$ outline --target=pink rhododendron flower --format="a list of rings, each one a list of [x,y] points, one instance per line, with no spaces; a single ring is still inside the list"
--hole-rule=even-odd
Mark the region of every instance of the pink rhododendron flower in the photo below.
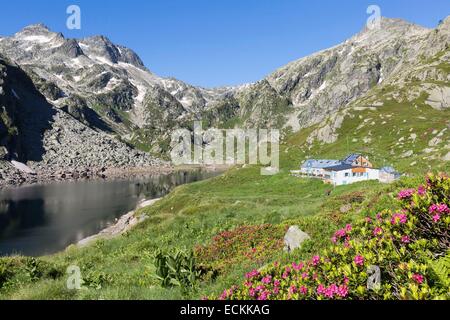
[[[406,235],[404,236],[403,236],[401,240],[403,244],[404,243],[410,243],[410,237]]]
[[[356,257],[355,255],[354,261],[357,266],[361,266],[364,265],[364,257],[360,256],[362,255],[357,255]]]
[[[260,275],[259,271],[255,270],[252,270],[252,271],[246,274],[245,276],[248,280],[249,279],[256,277]]]
[[[348,233],[352,231],[352,225],[348,224],[345,228],[337,230],[331,240],[332,240],[333,243],[335,243],[339,240],[343,239],[350,240],[350,237]]]
[[[399,214],[397,213],[392,216],[391,222],[393,225],[398,224],[405,224],[407,222],[407,218],[406,214]]]
[[[424,279],[423,275],[419,274],[413,274],[413,277],[412,275],[413,280],[419,284],[422,284],[424,280]]]
[[[347,234],[345,229],[339,229],[341,230],[337,230],[335,233],[335,237],[340,238],[342,238],[346,236]]]
[[[433,218],[433,220],[435,223],[439,221],[441,217],[439,214],[435,214],[432,218]]]
[[[348,287],[346,285],[343,285],[339,286],[336,293],[337,293],[337,295],[344,298],[345,297],[348,295]]]
[[[254,288],[250,288],[249,290],[249,294],[251,297],[255,297],[256,293],[256,290]]]
[[[312,259],[312,263],[315,267],[316,266],[320,263],[320,256],[316,255],[315,256],[314,255]]]
[[[372,218],[370,217],[366,217],[365,220],[367,223],[371,223],[372,222]]]
[[[425,195],[426,191],[425,187],[422,185],[418,187],[417,194],[421,196]]]
[[[301,286],[300,291],[301,294],[306,295],[308,292],[308,290],[306,286]]]
[[[263,291],[265,292],[262,292],[258,298],[258,300],[267,300],[269,296],[269,292],[267,291]]]
[[[338,287],[334,284],[331,285],[325,289],[325,296],[328,298],[333,298],[333,297],[337,292]]]
[[[400,191],[398,194],[398,199],[401,200],[407,199],[412,197],[411,196],[415,193],[416,190],[414,189],[407,189]]]
[[[299,264],[293,263],[292,264],[292,268],[297,271],[300,271],[303,267],[304,266],[303,263],[300,262]]]
[[[303,272],[301,276],[302,278],[303,279],[308,279],[309,276],[308,275],[305,271],[304,274]]]
[[[280,285],[280,281],[279,280],[275,280],[274,282],[274,286],[277,287],[281,286]]]
[[[273,290],[274,294],[278,294],[280,290],[279,287],[275,287]]]
[[[297,292],[297,289],[295,285],[291,285],[289,289],[289,293],[293,294]]]
[[[263,285],[258,285],[256,288],[257,291],[261,291],[265,290],[265,286]]]
[[[330,299],[337,295],[341,297],[346,297],[348,294],[348,289],[347,285],[342,285],[338,286],[335,284],[331,284],[330,286],[326,287],[324,285],[320,284],[317,288],[316,290],[318,295],[323,295]]]
[[[430,214],[436,213],[441,214],[446,214],[450,213],[450,210],[446,204],[434,204],[430,206],[429,211]]]
[[[220,300],[223,300],[227,298],[232,296],[234,291],[235,289],[236,291],[236,286],[234,286],[228,290],[224,290],[224,291],[221,296],[222,299]]]
[[[376,227],[373,232],[374,236],[377,236],[382,234],[383,232],[382,228],[378,227]]]
[[[325,286],[324,286],[321,284],[317,287],[316,292],[317,290],[317,294],[321,295],[325,294],[326,290]]]
[[[260,281],[265,284],[270,284],[272,280],[272,277],[269,275],[266,276]]]
[[[218,298],[221,300],[225,300],[227,297],[227,293],[228,295],[227,290],[224,290],[220,297]]]

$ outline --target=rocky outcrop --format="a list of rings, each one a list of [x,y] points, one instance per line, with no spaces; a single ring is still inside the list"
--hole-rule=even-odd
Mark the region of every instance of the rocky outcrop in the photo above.
[[[344,118],[357,108],[375,109],[383,105],[383,101],[365,99],[377,89],[391,92],[389,99],[410,102],[423,97],[427,104],[439,110],[449,107],[449,61],[450,23],[448,18],[433,31],[398,19],[382,18],[381,29],[369,30],[365,28],[355,36],[336,46],[290,63],[258,82],[237,87],[206,89],[193,86],[172,78],[161,78],[149,71],[138,56],[132,50],[113,43],[103,35],[82,39],[66,39],[62,34],[53,32],[43,25],[29,26],[12,36],[0,39],[0,52],[16,62],[32,81],[26,81],[28,88],[21,90],[22,84],[12,90],[3,84],[0,68],[0,99],[7,108],[0,120],[1,147],[6,145],[25,161],[33,161],[32,166],[112,166],[156,164],[149,156],[134,150],[130,145],[161,154],[169,152],[171,130],[191,127],[194,120],[204,120],[208,126],[229,127],[276,128],[293,133],[307,127],[316,126],[307,142],[332,143],[337,141]],[[31,110],[21,110],[26,125],[16,127],[17,105],[22,96],[29,102],[34,95],[42,111],[34,120]],[[368,136],[360,138],[368,144],[374,139]]]
[[[427,99],[426,103],[436,109],[441,110],[446,108],[450,108],[450,87],[438,87],[428,91],[429,95]]]
[[[285,243],[284,251],[289,252],[291,252],[296,249],[300,247],[303,242],[310,239],[310,236],[304,232],[297,226],[291,226],[288,230],[284,238],[284,245]]]
[[[309,137],[308,136],[307,142],[311,144],[315,141],[326,143],[331,144],[329,143],[333,143],[338,140],[339,135],[338,135],[337,131],[341,126],[345,118],[345,114],[340,113],[335,115],[331,117],[326,121],[324,125],[313,131]]]
[[[136,142],[132,137],[144,130],[151,129],[151,135],[158,136],[150,141],[138,141],[140,146],[145,145],[150,146],[153,140],[160,140],[160,135],[174,128],[179,117],[196,117],[210,103],[216,101],[226,93],[228,89],[209,90],[195,87],[172,78],[161,78],[148,71],[138,55],[126,47],[114,44],[104,36],[96,36],[83,39],[67,39],[60,33],[51,32],[45,25],[33,25],[25,28],[11,37],[2,38],[0,42],[0,51],[15,61],[33,78],[39,91],[57,108],[66,108],[80,121],[102,131],[113,132],[132,143]],[[89,112],[88,108],[94,112]]]
[[[99,129],[98,123],[83,109],[78,113],[69,107],[58,108],[50,103],[39,91],[31,79],[21,68],[3,59],[0,63],[0,78],[2,82],[2,93],[0,97],[0,143],[2,164],[0,173],[2,177],[1,185],[10,184],[19,185],[25,183],[33,183],[39,180],[61,180],[98,177],[102,177],[101,168],[157,167],[166,165],[166,163],[151,156],[147,153],[139,151],[119,140],[106,131]],[[44,85],[46,80],[39,78],[39,84]]]

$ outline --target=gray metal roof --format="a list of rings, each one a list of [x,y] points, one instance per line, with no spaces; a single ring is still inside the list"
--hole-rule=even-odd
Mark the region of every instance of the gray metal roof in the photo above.
[[[301,167],[304,168],[317,168],[321,169],[329,167],[334,166],[341,164],[341,161],[337,160],[333,160],[321,159],[319,160],[315,159],[311,159],[304,162]]]
[[[349,164],[340,164],[340,165],[329,167],[324,169],[327,171],[339,171],[346,170],[350,169],[355,168],[355,167]]]

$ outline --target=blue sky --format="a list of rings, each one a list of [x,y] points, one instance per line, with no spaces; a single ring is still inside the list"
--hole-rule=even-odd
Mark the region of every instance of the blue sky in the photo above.
[[[0,22],[0,35],[11,35],[29,24],[42,22],[55,31],[61,32],[67,37],[74,38],[100,34],[106,35],[114,42],[131,48],[138,53],[150,70],[161,76],[172,76],[190,83],[207,87],[239,84],[259,80],[269,73],[291,61],[339,43],[360,31],[368,17],[366,10],[369,5],[376,4],[381,7],[382,16],[402,18],[429,27],[435,27],[439,20],[450,14],[450,1],[446,0],[315,0],[311,1],[301,0],[129,0],[125,1],[113,0],[16,0],[2,2],[2,12]],[[66,29],[66,7],[71,4],[79,5],[82,12],[82,30],[76,31]]]

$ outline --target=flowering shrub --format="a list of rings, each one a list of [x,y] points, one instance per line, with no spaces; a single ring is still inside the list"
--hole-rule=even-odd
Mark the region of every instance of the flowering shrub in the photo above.
[[[283,247],[283,237],[287,228],[268,224],[253,226],[242,226],[230,231],[225,231],[214,237],[212,243],[205,246],[197,246],[194,251],[197,258],[198,263],[220,272],[238,262],[249,261],[263,262],[267,260],[273,252],[280,251]]]
[[[450,215],[450,180],[446,175],[428,175],[426,184],[416,189],[403,190],[398,195],[402,210],[394,212],[387,210],[378,213],[375,218],[366,218],[354,225],[349,225],[333,234],[331,246],[320,254],[313,256],[310,260],[283,266],[276,263],[261,270],[254,270],[246,274],[244,283],[224,291],[219,299],[248,299],[252,300],[281,299],[426,299],[449,298],[450,289],[448,279],[436,275],[432,266],[435,261],[446,255],[450,247],[449,237]],[[376,285],[370,286],[374,267],[381,272],[381,281]]]

